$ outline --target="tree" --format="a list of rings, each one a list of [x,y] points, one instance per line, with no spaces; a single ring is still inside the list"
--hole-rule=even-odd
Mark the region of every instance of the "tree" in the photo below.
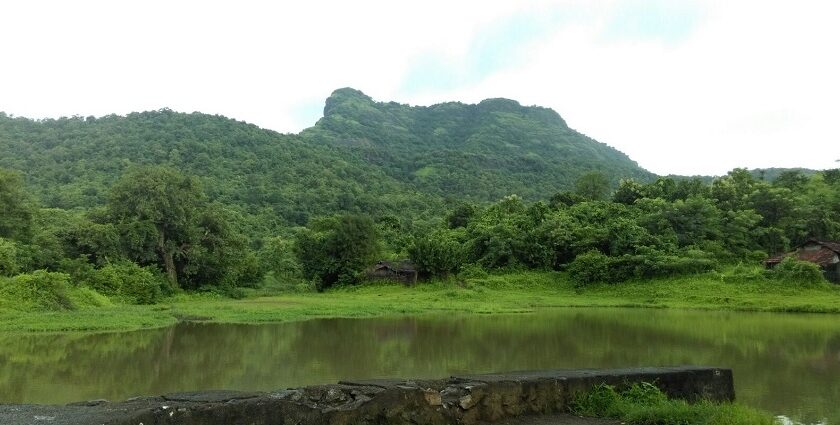
[[[19,173],[6,170],[0,168],[0,237],[18,240],[26,240],[30,235],[33,212],[32,200],[24,189],[23,180]]]
[[[609,192],[610,186],[609,180],[607,178],[604,174],[598,171],[591,171],[580,176],[577,180],[575,186],[575,192],[589,200],[601,200],[606,199]]]
[[[823,171],[823,179],[827,184],[832,185],[840,183],[840,168],[836,169],[831,169]]]
[[[470,203],[463,203],[450,212],[447,218],[448,225],[450,229],[466,227],[477,212],[476,206]]]
[[[146,234],[144,239],[151,238],[158,259],[171,285],[179,288],[179,274],[183,274],[183,261],[196,238],[198,211],[204,200],[204,195],[197,181],[168,167],[138,167],[124,174],[112,189],[109,205],[110,211],[118,221],[131,227],[143,229]]]
[[[1,238],[0,239],[0,276],[11,276],[15,274],[19,271],[19,266],[17,256],[17,248],[14,242]]]
[[[613,195],[613,202],[621,203],[626,205],[630,205],[634,204],[636,200],[646,197],[645,194],[645,186],[632,179],[622,179]]]
[[[196,238],[191,244],[186,256],[186,264],[183,273],[187,279],[182,286],[193,288],[209,284],[216,284],[228,288],[232,288],[238,284],[247,285],[255,285],[262,276],[256,256],[248,247],[248,241],[245,236],[236,231],[233,225],[236,221],[232,213],[220,205],[209,205],[198,212],[196,222],[198,230]]]
[[[316,280],[316,288],[320,291],[337,284],[353,284],[359,282],[361,273],[374,262],[379,252],[379,239],[374,222],[370,217],[358,215],[345,215],[321,220],[313,223],[312,230],[307,229],[299,234],[296,241],[296,249],[305,277]]]
[[[810,179],[798,170],[785,170],[773,181],[773,185],[775,186],[789,189],[793,191],[801,190],[808,182]]]
[[[455,272],[461,267],[464,261],[464,250],[462,245],[458,238],[458,232],[451,230],[441,230],[424,236],[416,238],[413,244],[408,248],[409,256],[416,265],[419,272],[428,275],[446,276],[450,273]]]

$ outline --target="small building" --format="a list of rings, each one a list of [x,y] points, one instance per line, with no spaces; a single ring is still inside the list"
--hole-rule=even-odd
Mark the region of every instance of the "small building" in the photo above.
[[[777,255],[766,260],[764,265],[768,268],[773,268],[782,261],[785,257],[792,257],[802,261],[806,261],[814,263],[821,267],[827,280],[836,283],[840,283],[840,242],[832,241],[823,241],[814,239],[810,239],[801,245],[793,252]]]
[[[407,285],[414,285],[417,281],[418,273],[414,264],[408,260],[396,261],[383,261],[378,262],[367,271],[367,278],[370,280],[386,280],[404,283]]]

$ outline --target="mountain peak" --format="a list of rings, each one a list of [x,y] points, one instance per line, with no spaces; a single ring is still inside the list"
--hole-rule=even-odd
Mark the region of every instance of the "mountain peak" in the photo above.
[[[326,116],[338,106],[346,102],[354,102],[373,103],[373,99],[369,96],[359,90],[348,87],[345,87],[334,90],[330,96],[326,100],[324,110],[324,116]]]

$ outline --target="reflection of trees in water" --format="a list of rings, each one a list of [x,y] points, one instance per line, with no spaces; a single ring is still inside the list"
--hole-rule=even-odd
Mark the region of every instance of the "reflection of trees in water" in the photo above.
[[[0,339],[0,400],[8,402],[33,401],[63,402],[88,398],[120,399],[136,395],[186,390],[220,388],[263,390],[357,378],[380,377],[440,377],[455,373],[551,368],[610,367],[650,365],[707,364],[733,367],[740,400],[795,417],[811,418],[833,414],[835,400],[840,399],[840,329],[835,328],[835,317],[658,310],[568,309],[525,315],[422,316],[418,318],[332,319],[269,325],[214,325],[184,324],[166,329],[116,334],[15,336]]]

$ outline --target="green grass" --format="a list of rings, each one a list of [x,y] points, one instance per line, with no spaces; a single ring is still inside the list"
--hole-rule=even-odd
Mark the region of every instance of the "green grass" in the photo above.
[[[735,403],[717,403],[709,401],[702,401],[692,404],[682,400],[669,399],[654,385],[647,383],[633,385],[622,391],[617,391],[615,387],[604,384],[599,385],[587,392],[576,395],[572,403],[572,413],[584,416],[618,419],[630,425],[772,425],[776,423],[771,414]]]
[[[20,311],[12,300],[0,300],[0,332],[118,331],[167,326],[183,320],[237,323],[254,323],[292,321],[328,317],[363,317],[450,312],[487,314],[528,312],[553,307],[625,307],[715,309],[749,311],[840,313],[840,285],[788,285],[758,278],[759,274],[731,268],[724,274],[717,273],[673,278],[626,282],[614,285],[605,284],[576,288],[562,272],[520,272],[494,275],[462,281],[450,280],[419,284],[411,288],[396,284],[381,283],[334,289],[324,293],[304,292],[271,293],[268,289],[249,290],[245,299],[235,300],[211,294],[179,294],[152,306],[133,306],[101,302],[66,311]]]

